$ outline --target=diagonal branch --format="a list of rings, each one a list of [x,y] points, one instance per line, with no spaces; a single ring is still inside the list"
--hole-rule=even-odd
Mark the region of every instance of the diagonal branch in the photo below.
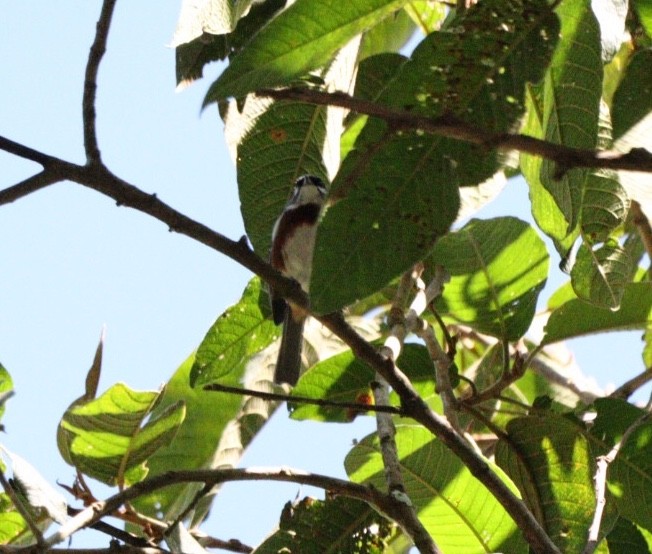
[[[555,553],[560,552],[526,507],[490,468],[486,462],[450,425],[447,421],[431,410],[414,389],[408,379],[397,370],[392,360],[382,355],[347,323],[341,314],[316,315],[319,321],[351,347],[355,355],[383,376],[401,398],[404,413],[426,427],[457,455],[505,507],[522,531],[535,552]],[[309,309],[307,296],[296,282],[283,276],[250,249],[245,238],[234,241],[179,212],[152,195],[143,191],[114,175],[102,165],[80,166],[41,154],[43,158],[56,165],[56,169],[64,178],[97,191],[115,200],[118,206],[127,206],[149,215],[166,224],[170,230],[183,234],[209,247],[226,255],[259,276],[271,285],[283,296],[299,306]]]
[[[514,150],[542,157],[554,161],[558,166],[558,174],[561,175],[572,168],[581,167],[652,172],[652,153],[642,148],[635,148],[624,154],[619,152],[586,150],[568,147],[521,134],[505,133],[496,133],[489,130],[471,125],[451,115],[436,117],[428,117],[397,108],[353,97],[345,93],[339,92],[328,93],[316,90],[299,88],[278,89],[265,89],[257,92],[258,95],[280,100],[292,100],[311,104],[342,107],[354,112],[379,118],[392,125],[395,130],[418,130],[486,147],[509,151]]]
[[[96,35],[90,50],[86,67],[83,92],[82,107],[84,142],[84,147],[88,164],[101,163],[101,156],[97,139],[96,116],[95,104],[97,87],[97,79],[100,63],[106,51],[106,45],[112,17],[117,0],[104,0],[99,19],[96,25]]]
[[[384,377],[400,397],[405,413],[433,433],[466,465],[473,475],[486,486],[505,508],[523,533],[524,537],[536,553],[559,554],[559,550],[521,499],[517,497],[466,440],[457,433],[447,420],[433,411],[417,393],[407,378],[397,371],[392,360],[384,356],[372,345],[366,341],[350,326],[346,322],[341,314],[335,313],[322,316],[316,316],[318,320],[345,342],[359,359],[367,363]]]

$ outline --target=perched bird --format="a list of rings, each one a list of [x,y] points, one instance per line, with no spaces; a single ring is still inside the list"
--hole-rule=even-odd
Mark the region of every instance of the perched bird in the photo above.
[[[320,214],[325,201],[327,190],[322,180],[315,176],[305,175],[295,181],[293,192],[283,211],[276,222],[273,231],[270,264],[283,274],[297,281],[305,292],[309,291],[316,231]],[[270,294],[274,321],[277,325],[283,322],[283,333],[274,376],[274,382],[295,385],[299,377],[303,331],[306,315],[304,310],[291,304],[271,290]]]

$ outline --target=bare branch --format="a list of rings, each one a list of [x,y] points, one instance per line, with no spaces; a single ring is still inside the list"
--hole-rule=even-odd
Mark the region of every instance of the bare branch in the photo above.
[[[435,118],[423,116],[389,106],[353,97],[341,92],[328,93],[310,89],[289,88],[277,90],[267,89],[256,92],[261,96],[265,96],[279,100],[292,100],[314,104],[343,107],[354,112],[380,118],[390,123],[397,130],[418,130],[490,148],[509,151],[514,150],[546,158],[557,163],[559,176],[573,168],[581,167],[652,172],[652,153],[642,148],[636,148],[625,154],[617,152],[585,150],[568,147],[521,134],[497,133],[468,124],[450,114]]]
[[[106,51],[106,45],[112,17],[117,0],[104,0],[100,16],[96,26],[96,35],[88,56],[84,82],[82,105],[84,140],[84,147],[88,164],[101,163],[101,156],[97,140],[96,117],[95,103],[96,97],[98,72],[100,63]]]
[[[396,502],[392,497],[373,488],[344,480],[287,468],[273,470],[227,469],[172,471],[144,480],[114,495],[102,502],[96,502],[66,522],[54,533],[45,540],[45,544],[50,547],[60,543],[79,530],[89,526],[115,511],[124,504],[130,502],[144,494],[179,483],[197,482],[212,487],[225,482],[238,481],[270,481],[295,483],[314,486],[338,494],[358,499],[374,506],[401,525],[405,527],[401,504]]]

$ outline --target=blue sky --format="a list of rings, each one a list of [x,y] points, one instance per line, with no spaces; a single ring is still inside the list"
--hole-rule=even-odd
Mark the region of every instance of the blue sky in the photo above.
[[[0,442],[33,463],[50,482],[71,483],[74,471],[60,460],[54,439],[59,418],[68,405],[83,392],[83,382],[103,326],[107,329],[101,390],[120,380],[137,389],[157,389],[195,348],[219,312],[237,300],[250,274],[229,259],[187,238],[169,232],[161,223],[135,211],[117,207],[110,199],[71,183],[60,183],[0,209],[0,360],[13,376],[17,394],[10,402],[3,422],[7,430]],[[98,82],[98,136],[104,160],[114,173],[192,217],[234,239],[243,235],[233,165],[227,153],[220,120],[213,107],[200,114],[203,93],[221,67],[211,66],[208,78],[179,93],[175,92],[174,51],[166,46],[172,38],[180,5],[178,1],[152,3],[119,1]],[[8,2],[3,5],[0,32],[3,85],[0,89],[0,134],[42,151],[76,162],[83,162],[81,107],[83,73],[101,3],[82,0],[56,2]],[[343,476],[342,459],[354,440],[362,438],[372,427],[369,418],[348,426],[289,422],[282,409],[246,455],[242,465],[270,466],[285,465]],[[226,540],[232,537],[254,545],[276,524],[281,505],[299,492],[297,486],[253,483],[227,486],[218,499],[206,531]],[[578,361],[602,384],[621,381],[641,371],[639,333],[619,335],[617,340],[585,340],[578,343]],[[510,183],[500,199],[481,215],[516,214],[528,218],[524,183]],[[0,152],[0,186],[4,188],[32,174],[39,167]],[[72,546],[109,544],[107,539],[85,533]],[[565,278],[557,272],[551,280],[557,285]]]

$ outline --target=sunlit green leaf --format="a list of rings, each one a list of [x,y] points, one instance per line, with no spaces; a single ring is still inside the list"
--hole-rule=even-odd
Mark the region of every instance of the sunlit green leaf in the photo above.
[[[638,329],[645,329],[649,327],[652,320],[652,288],[649,283],[631,283],[626,285],[619,311],[614,311],[597,307],[579,299],[569,300],[553,311],[546,325],[543,345],[575,337],[601,332]]]
[[[30,534],[29,528],[26,522],[14,506],[9,496],[5,493],[0,493],[0,544],[9,544],[31,535]]]
[[[274,87],[288,83],[312,70],[325,65],[337,50],[358,34],[372,26],[402,6],[407,0],[352,0],[339,4],[335,10],[330,0],[298,0],[263,28],[231,62],[227,68],[210,88],[206,96],[205,104],[229,97],[241,97],[248,93],[264,87]]]
[[[517,484],[530,508],[542,523],[550,536],[562,552],[581,552],[587,540],[588,529],[592,522],[593,510],[586,508],[595,504],[593,481],[595,469],[594,460],[587,441],[577,424],[563,417],[550,413],[543,417],[528,416],[512,420],[507,425],[508,441],[499,441],[496,452],[496,461]],[[612,505],[608,504],[601,529],[602,534],[607,532],[616,520]]]
[[[240,384],[246,364],[252,356],[273,342],[279,336],[279,330],[269,318],[270,310],[268,296],[259,278],[254,278],[248,284],[239,302],[225,311],[216,321],[206,335],[199,347],[190,376],[191,384],[196,387],[218,381],[227,384]]]
[[[60,423],[58,441],[60,452],[66,461],[84,473],[105,483],[112,485],[125,481],[139,480],[145,477],[147,470],[146,462],[149,456],[172,440],[185,416],[185,408],[182,401],[169,406],[154,419],[149,416],[160,396],[160,392],[136,391],[119,382],[98,398],[84,403],[75,404],[66,411]]]
[[[292,392],[293,396],[321,399],[337,402],[368,404],[373,403],[371,392],[371,383],[375,377],[375,372],[367,365],[356,358],[351,351],[346,351],[318,363],[305,372]],[[435,389],[433,363],[424,346],[415,344],[405,344],[397,362],[398,367],[411,379],[413,385],[426,401],[431,401]],[[335,407],[318,406],[296,403],[292,412],[292,417],[299,420],[308,419],[336,422],[350,422],[354,417],[367,412]],[[392,397],[396,407],[400,405],[398,398]]]
[[[530,89],[529,116],[524,133],[564,146],[593,149],[596,143],[599,108],[602,86],[602,66],[599,28],[588,0],[559,3],[556,11],[561,21],[561,35],[564,39],[559,42],[542,87]],[[521,159],[523,172],[529,184],[533,213],[538,225],[551,237],[562,254],[566,253],[572,242],[579,216],[582,195],[587,173],[584,169],[572,169],[561,175],[557,174],[558,169],[553,162],[525,154]]]
[[[224,59],[232,53],[237,51],[279,10],[285,5],[286,0],[268,0],[261,3],[254,3],[247,15],[239,20],[233,32],[218,34],[219,28],[202,28],[200,36],[190,41],[176,46],[176,72],[177,84],[187,84],[202,77],[204,66],[211,62]],[[228,26],[224,26],[222,30],[231,29],[232,25],[230,21]]]
[[[467,554],[497,552],[507,552],[514,554],[527,552],[527,548],[518,529],[505,510],[495,498],[446,447],[422,427],[402,425],[397,428],[396,438],[402,473],[405,481],[406,492],[417,511],[420,520],[442,550],[448,554]],[[345,467],[352,481],[370,484],[382,490],[387,488],[378,435],[373,434],[364,439],[354,447],[345,460]],[[502,476],[509,487],[514,487],[498,468],[493,468]]]
[[[205,391],[200,387],[191,387],[189,378],[194,359],[192,355],[178,369],[167,384],[160,403],[153,412],[154,416],[169,406],[183,400],[187,407],[187,415],[174,440],[166,447],[159,450],[147,460],[151,475],[159,475],[167,471],[183,469],[197,469],[207,467],[228,467],[236,465],[245,448],[255,434],[261,429],[275,405],[233,394]],[[163,513],[166,519],[175,520],[193,501],[202,484],[188,483],[158,490],[137,499],[135,503],[139,511],[153,517]],[[199,523],[205,516],[213,497],[209,494],[188,516]]]
[[[364,34],[360,49],[359,59],[362,60],[370,56],[381,53],[390,52],[397,52],[403,48],[414,32],[415,26],[413,22],[404,10],[401,10],[391,14]]]
[[[460,230],[443,237],[436,246],[430,258],[430,263],[443,265],[451,276],[451,281],[445,285],[443,296],[437,302],[438,309],[443,313],[484,333],[510,340],[517,340],[527,331],[533,317],[537,298],[546,281],[548,269],[548,255],[544,244],[532,227],[516,218],[507,217],[484,221],[473,220]]]

